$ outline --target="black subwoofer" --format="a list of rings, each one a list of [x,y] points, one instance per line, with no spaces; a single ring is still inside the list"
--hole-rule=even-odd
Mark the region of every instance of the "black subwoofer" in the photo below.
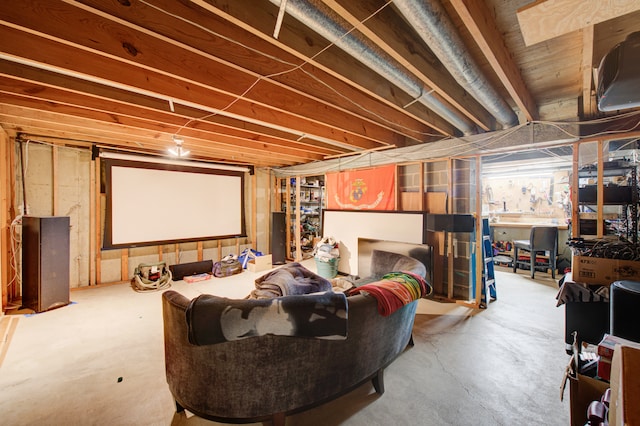
[[[640,282],[632,281],[615,281],[610,288],[610,334],[636,342],[640,342],[640,327],[637,326],[640,321]]]
[[[272,265],[280,265],[286,263],[286,213],[282,212],[272,212],[271,221],[271,241],[270,245],[272,257]]]

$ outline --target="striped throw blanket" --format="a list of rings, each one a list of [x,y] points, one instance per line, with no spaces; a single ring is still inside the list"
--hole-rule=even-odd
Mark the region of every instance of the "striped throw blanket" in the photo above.
[[[385,275],[378,281],[363,285],[352,289],[349,294],[363,293],[369,294],[377,299],[379,313],[383,316],[388,316],[403,306],[421,298],[430,295],[432,291],[431,285],[420,275],[404,271],[399,272],[392,272]]]

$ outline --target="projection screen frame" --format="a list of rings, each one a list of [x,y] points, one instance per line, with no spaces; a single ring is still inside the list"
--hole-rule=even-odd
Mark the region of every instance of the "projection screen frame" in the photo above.
[[[148,161],[106,156],[101,158],[103,175],[104,189],[106,196],[106,208],[104,220],[104,228],[102,246],[102,250],[119,249],[199,241],[246,237],[245,204],[245,173],[244,169],[224,166],[218,168],[208,164],[204,167],[175,162]],[[113,190],[113,167],[130,168],[134,169],[173,172],[178,173],[178,176],[194,174],[208,176],[219,176],[223,178],[238,179],[239,193],[239,212],[239,222],[234,228],[234,232],[205,233],[183,237],[152,239],[121,242],[113,240],[114,233]],[[165,199],[155,200],[157,208],[169,208],[171,201],[168,193]],[[198,200],[181,200],[178,194],[173,194],[174,202],[178,204],[182,202],[189,202],[198,208]],[[153,215],[153,208],[154,200],[146,200],[150,203],[146,207],[142,200],[142,204],[137,207],[142,208],[148,207],[148,213]],[[215,198],[217,194],[205,193],[200,187],[199,191],[203,197]],[[178,206],[178,210],[188,208],[189,205]],[[218,206],[216,211],[221,210],[219,202],[224,200],[218,200]]]

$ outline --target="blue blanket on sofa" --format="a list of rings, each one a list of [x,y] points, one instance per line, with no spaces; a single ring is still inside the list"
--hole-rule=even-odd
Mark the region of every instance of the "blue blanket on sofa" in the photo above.
[[[255,280],[255,288],[248,297],[252,299],[266,299],[283,296],[309,294],[310,293],[332,291],[332,285],[330,281],[316,274],[303,266],[297,262],[295,263],[287,264],[268,273],[260,277]]]

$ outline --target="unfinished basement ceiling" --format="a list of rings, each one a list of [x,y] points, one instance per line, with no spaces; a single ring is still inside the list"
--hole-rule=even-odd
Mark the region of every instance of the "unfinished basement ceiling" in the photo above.
[[[426,144],[448,138],[495,131],[538,120],[559,122],[600,117],[595,107],[592,75],[602,57],[631,33],[640,30],[640,3],[630,0],[605,9],[600,1],[460,0],[220,0],[22,0],[0,4],[0,126],[12,136],[46,142],[167,155],[176,134],[194,159],[261,167],[285,167],[370,150]]]

